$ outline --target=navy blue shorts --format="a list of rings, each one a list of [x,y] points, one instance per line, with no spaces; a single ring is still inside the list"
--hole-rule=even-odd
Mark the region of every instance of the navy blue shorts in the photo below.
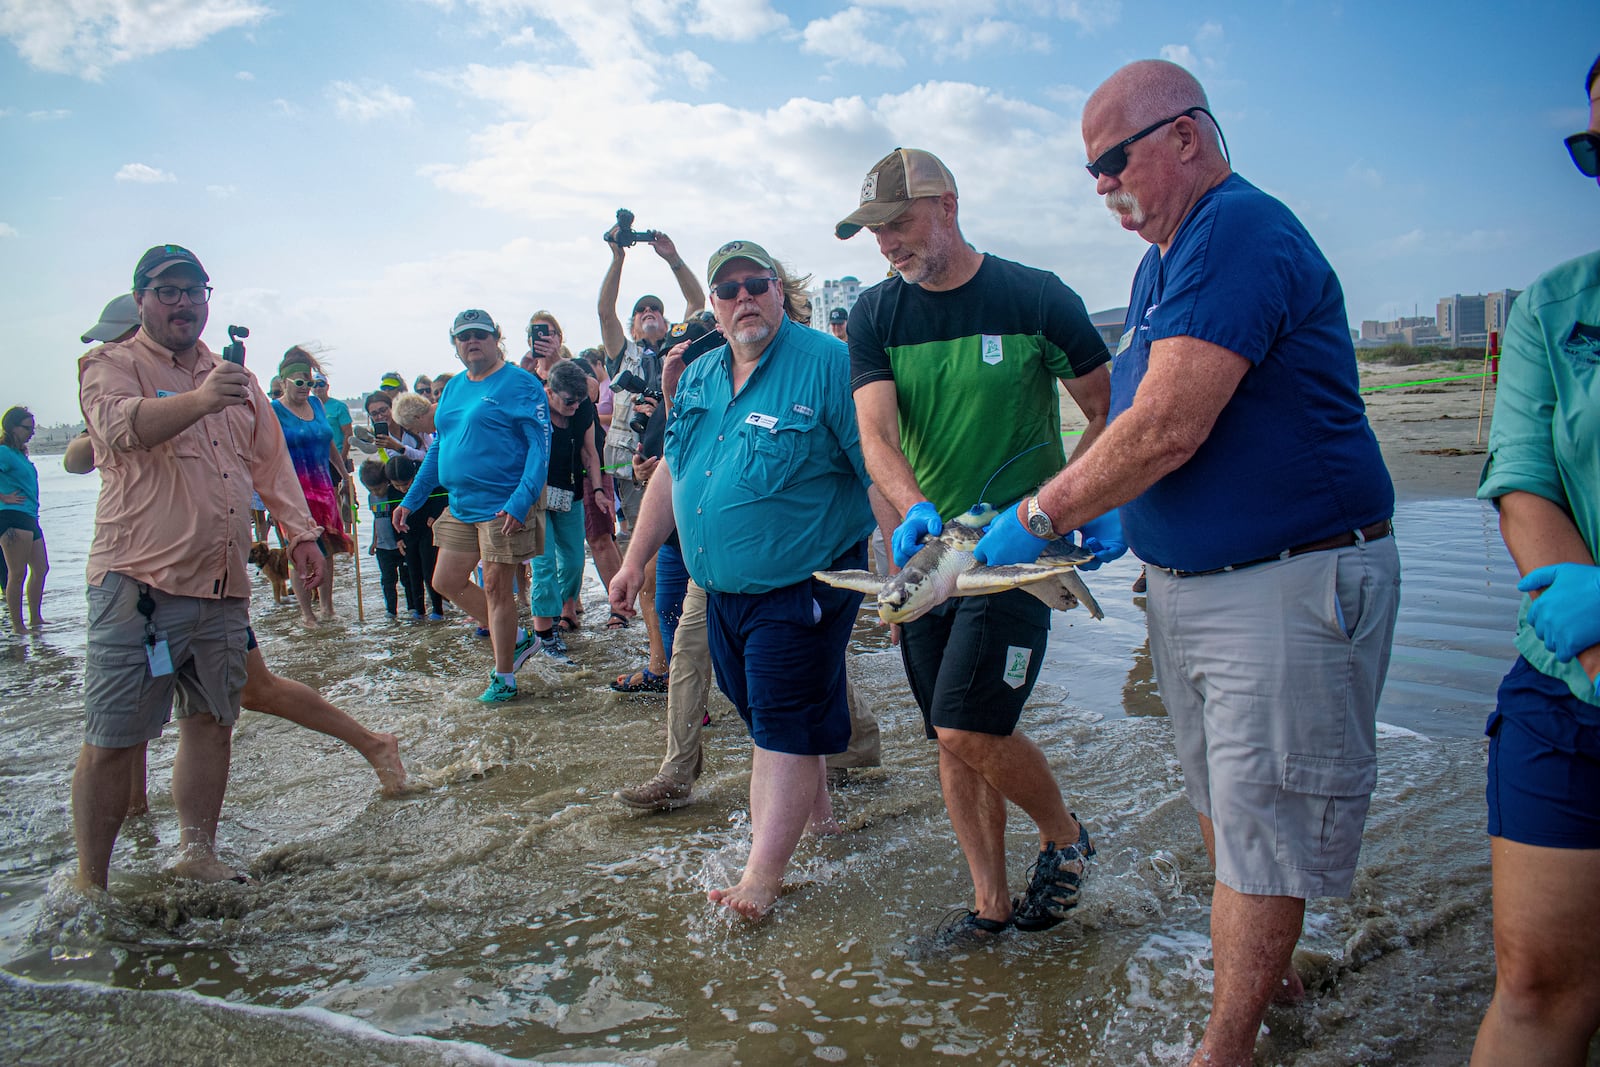
[[[744,720],[756,746],[769,751],[800,755],[833,755],[849,748],[850,727],[845,680],[845,653],[863,595],[809,579],[765,593],[748,595],[707,592],[707,637],[717,682]],[[866,569],[867,543],[864,539],[835,560],[828,569]]]
[[[11,509],[0,510],[0,534],[15,529],[30,531],[33,535],[34,540],[43,540],[43,534],[37,517],[23,511]]]
[[[1564,682],[1541,673],[1520,656],[1499,687],[1496,710],[1489,717],[1485,731],[1490,740],[1487,790],[1489,835],[1533,846],[1572,849],[1600,849],[1600,709],[1575,697]]]

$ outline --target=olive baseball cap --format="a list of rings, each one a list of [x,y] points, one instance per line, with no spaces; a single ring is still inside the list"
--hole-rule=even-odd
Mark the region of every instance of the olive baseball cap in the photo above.
[[[863,180],[858,209],[836,225],[836,237],[847,240],[862,228],[890,222],[904,212],[915,199],[957,192],[956,183],[948,168],[933,154],[924,150],[897,148],[878,162]]]
[[[777,268],[773,257],[761,246],[749,241],[735,240],[722,245],[710,258],[707,271],[707,282],[714,282],[718,271],[729,262],[736,259],[745,259],[759,266],[776,272]]]
[[[469,309],[457,314],[451,329],[451,337],[454,338],[464,331],[471,329],[480,329],[497,336],[500,332],[498,327],[486,311],[475,309]]]

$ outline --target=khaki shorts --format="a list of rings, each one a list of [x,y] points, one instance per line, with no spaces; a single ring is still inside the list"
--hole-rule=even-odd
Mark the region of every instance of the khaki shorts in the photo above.
[[[1221,574],[1178,578],[1153,566],[1148,569],[1147,611],[1153,663],[1161,696],[1171,719],[1189,800],[1215,826],[1216,878],[1240,893],[1306,898],[1349,895],[1376,775],[1376,710],[1388,667],[1399,600],[1399,557],[1393,536],[1347,548],[1317,552]]]
[[[86,714],[85,743],[106,748],[128,748],[159,737],[175,706],[178,718],[207,712],[229,727],[237,720],[247,671],[246,663],[249,626],[247,598],[201,599],[150,591],[155,604],[152,619],[158,637],[167,640],[173,672],[158,678],[151,675],[145,642],[145,618],[138,610],[139,584],[124,575],[109,572],[100,587],[88,586],[87,647],[84,681]]]
[[[478,555],[483,562],[517,564],[543,554],[545,511],[540,507],[531,513],[523,531],[508,536],[501,532],[501,519],[469,524],[455,518],[447,507],[435,521],[432,527],[434,545],[440,550]]]

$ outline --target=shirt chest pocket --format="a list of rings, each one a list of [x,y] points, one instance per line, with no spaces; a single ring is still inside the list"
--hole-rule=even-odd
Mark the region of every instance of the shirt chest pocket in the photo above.
[[[207,416],[181,432],[170,441],[174,456],[183,459],[195,459],[223,456],[248,457],[252,428],[249,423],[248,407],[238,406]]]
[[[815,420],[795,417],[769,429],[748,422],[741,427],[741,433],[745,439],[744,462],[740,476],[741,485],[761,493],[774,493],[789,487],[799,479],[808,457]]]

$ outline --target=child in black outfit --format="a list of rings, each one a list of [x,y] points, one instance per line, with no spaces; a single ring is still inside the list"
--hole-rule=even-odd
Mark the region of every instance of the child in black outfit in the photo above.
[[[424,505],[412,513],[408,521],[410,532],[403,541],[408,579],[408,604],[413,606],[412,617],[421,619],[424,594],[430,598],[432,610],[428,617],[431,622],[443,620],[443,597],[432,586],[432,578],[439,552],[433,542],[431,524],[444,511],[448,497],[442,488],[431,495]],[[410,487],[418,468],[415,462],[402,456],[390,456],[385,466],[386,475],[394,490],[396,505]]]
[[[374,517],[372,544],[368,553],[377,557],[386,613],[392,618],[397,618],[397,586],[403,583],[406,587],[408,609],[414,617],[420,615],[420,598],[414,600],[408,576],[404,576],[405,562],[403,547],[391,522],[390,513],[403,497],[388,480],[383,462],[376,460],[365,460],[359,468],[359,477],[368,491],[368,503]]]

